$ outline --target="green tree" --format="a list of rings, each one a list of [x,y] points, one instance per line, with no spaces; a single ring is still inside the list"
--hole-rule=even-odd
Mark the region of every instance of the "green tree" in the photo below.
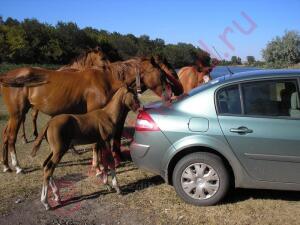
[[[254,64],[256,61],[254,56],[247,56],[247,63],[250,65]]]
[[[231,64],[236,65],[241,65],[242,64],[241,59],[240,57],[236,56],[232,56],[231,59]]]
[[[267,63],[277,67],[287,66],[288,65],[292,65],[300,62],[300,36],[298,32],[296,31],[286,31],[283,37],[277,37],[267,44],[266,48],[262,50],[263,57]]]
[[[198,50],[193,46],[194,45],[183,43],[179,43],[175,45],[173,44],[166,45],[166,46],[164,49],[164,54],[170,63],[176,68],[180,68],[188,65],[193,64],[193,53]]]
[[[50,63],[63,64],[67,63],[73,58],[77,56],[85,50],[98,46],[107,53],[110,60],[114,61],[131,58],[137,56],[142,56],[159,55],[167,58],[174,67],[179,68],[193,63],[193,53],[201,50],[190,44],[183,43],[173,44],[165,44],[164,39],[152,39],[147,35],[142,35],[138,38],[132,34],[128,34],[124,35],[117,32],[111,33],[105,30],[100,30],[89,27],[81,29],[74,23],[70,22],[69,23],[59,22],[55,26],[40,22],[35,19],[26,19],[20,22],[12,18],[8,18],[4,21],[0,16],[0,62],[4,61],[18,63]]]
[[[24,30],[19,26],[13,26],[7,31],[6,36],[6,43],[9,51],[7,57],[8,61],[13,62],[19,63],[22,62],[26,54],[26,49],[28,45],[28,43],[25,38],[26,38],[26,35]]]

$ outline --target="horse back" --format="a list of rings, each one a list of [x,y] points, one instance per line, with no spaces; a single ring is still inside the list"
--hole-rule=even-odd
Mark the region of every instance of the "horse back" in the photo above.
[[[93,70],[75,71],[77,72],[69,71],[34,70],[34,73],[41,73],[47,76],[48,83],[44,85],[29,88],[28,97],[30,104],[41,111],[49,115],[56,115],[64,113],[84,113],[97,108],[102,108],[107,102],[111,95],[110,91],[111,89],[110,84],[104,76],[99,76],[99,71]]]

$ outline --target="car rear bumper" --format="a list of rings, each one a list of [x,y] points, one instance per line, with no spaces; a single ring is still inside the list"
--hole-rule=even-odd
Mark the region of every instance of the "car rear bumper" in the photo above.
[[[169,141],[161,131],[152,131],[150,132],[136,132],[134,136],[134,140],[130,146],[130,151],[133,162],[140,168],[151,172],[161,176],[161,177],[165,178],[165,171],[163,170],[164,166],[162,160],[167,151],[171,147],[171,143]]]
[[[149,145],[145,145],[133,142],[130,147],[130,150],[132,154],[132,156],[134,156],[137,160],[143,158],[147,153],[147,152],[150,148],[150,146]]]

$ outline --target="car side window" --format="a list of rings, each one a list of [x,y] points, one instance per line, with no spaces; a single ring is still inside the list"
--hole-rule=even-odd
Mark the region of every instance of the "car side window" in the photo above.
[[[299,95],[297,85],[297,80],[272,80],[270,81],[260,81],[242,84],[243,101],[244,105],[244,111],[245,115],[250,115],[280,117],[278,116],[295,117],[300,116]]]
[[[221,114],[240,114],[242,113],[241,106],[240,97],[239,86],[237,85],[233,85],[231,86],[225,87],[218,91],[217,96],[217,101],[218,113]]]

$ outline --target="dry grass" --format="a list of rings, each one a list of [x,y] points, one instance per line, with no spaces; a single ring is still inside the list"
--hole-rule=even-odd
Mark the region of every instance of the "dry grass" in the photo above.
[[[60,189],[64,200],[69,200],[66,205],[51,212],[44,212],[39,203],[39,194],[41,187],[42,173],[40,169],[40,165],[46,157],[49,151],[46,143],[43,144],[36,158],[32,159],[28,156],[33,144],[22,145],[19,140],[16,147],[21,165],[26,168],[27,173],[23,175],[16,175],[12,173],[0,173],[0,210],[2,214],[6,213],[11,220],[20,216],[20,220],[32,219],[37,224],[47,224],[52,220],[47,217],[56,216],[61,219],[68,219],[76,221],[83,225],[85,220],[89,224],[105,223],[110,224],[114,223],[127,224],[254,224],[299,224],[300,218],[300,192],[286,192],[254,190],[238,190],[231,194],[223,204],[212,207],[196,207],[186,204],[179,199],[171,186],[164,184],[162,179],[150,173],[142,171],[136,168],[130,161],[118,169],[119,182],[123,191],[123,195],[119,196],[114,193],[108,193],[94,176],[90,166],[91,152],[87,152],[79,156],[71,153],[66,154],[60,165],[55,172],[56,179],[60,185],[69,186]],[[0,131],[2,132],[7,116],[0,98]],[[49,117],[40,115],[38,123],[40,129]],[[26,124],[28,134],[32,134],[31,119],[29,115]],[[149,94],[143,97],[145,102],[154,99]],[[76,213],[71,214],[67,213],[71,208],[76,208]],[[18,199],[25,203],[16,204]],[[132,113],[129,118],[135,118]]]

